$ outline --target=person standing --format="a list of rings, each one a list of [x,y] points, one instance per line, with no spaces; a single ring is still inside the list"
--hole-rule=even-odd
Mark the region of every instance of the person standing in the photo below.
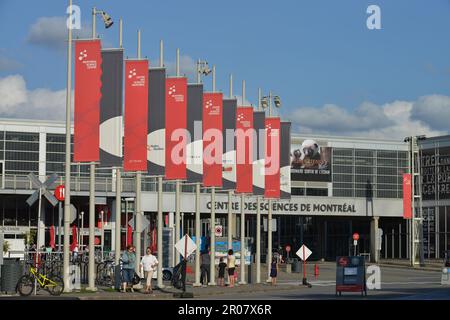
[[[275,257],[272,258],[270,274],[271,280],[272,285],[276,285],[276,281],[278,270],[278,259]]]
[[[145,293],[153,293],[152,288],[152,282],[153,274],[156,270],[156,266],[158,265],[158,261],[157,259],[152,253],[151,247],[148,247],[146,251],[146,255],[143,256],[140,263],[141,267],[141,270],[145,271],[144,272],[144,276],[146,279],[146,286],[144,292]]]
[[[126,292],[127,287],[127,283],[130,283],[130,291],[134,293],[133,285],[133,281],[135,266],[136,257],[134,251],[134,247],[130,244],[127,248],[126,252],[123,253],[122,258],[123,265],[122,269],[123,277],[123,283],[122,281],[123,288],[122,292]]]
[[[218,285],[220,286],[224,286],[225,269],[227,266],[228,265],[224,262],[224,258],[222,257],[220,257],[220,261],[218,266],[219,270],[218,277]]]
[[[207,286],[207,285],[210,280],[210,257],[208,247],[205,247],[205,250],[202,252],[201,257],[201,282],[203,286]]]
[[[231,248],[228,252],[227,260],[227,264],[229,281],[229,287],[234,287],[235,282],[235,278],[234,274],[235,270],[235,258],[233,254],[233,250]]]

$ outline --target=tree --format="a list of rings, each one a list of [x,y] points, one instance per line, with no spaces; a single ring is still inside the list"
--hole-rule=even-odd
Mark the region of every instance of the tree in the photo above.
[[[9,245],[8,241],[4,241],[3,244],[3,253],[7,253],[10,249],[10,243]]]

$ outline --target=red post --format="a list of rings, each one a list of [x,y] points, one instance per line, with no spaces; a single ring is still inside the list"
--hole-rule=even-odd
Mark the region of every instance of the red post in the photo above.
[[[314,273],[315,278],[317,279],[319,275],[319,268],[317,264],[315,264]]]
[[[305,248],[303,245],[303,278],[306,279],[306,261]]]

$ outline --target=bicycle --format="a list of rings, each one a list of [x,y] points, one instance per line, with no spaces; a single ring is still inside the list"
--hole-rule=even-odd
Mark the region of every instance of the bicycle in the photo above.
[[[47,276],[43,274],[38,272],[37,268],[33,267],[30,267],[30,273],[21,277],[17,284],[16,289],[21,296],[28,296],[32,293],[35,288],[35,285],[38,284],[37,290],[41,289],[46,289],[51,295],[55,296],[59,296],[64,290],[64,283],[61,277],[51,275]]]

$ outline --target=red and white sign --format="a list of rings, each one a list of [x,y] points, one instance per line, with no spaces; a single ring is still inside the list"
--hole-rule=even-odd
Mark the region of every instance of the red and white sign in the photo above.
[[[75,73],[74,98],[74,162],[88,162],[100,160],[99,142],[100,122],[101,77],[102,72],[101,67],[102,60],[101,55],[101,41],[97,39],[95,40],[79,40],[75,41]]]
[[[253,111],[253,107],[237,107],[236,124],[236,193],[253,193],[253,130],[254,126]]]
[[[125,63],[125,70],[126,74],[125,81],[125,115],[124,138],[124,171],[147,171],[147,137],[148,115],[148,60],[127,60]]]
[[[215,236],[220,237],[222,237],[223,231],[223,227],[221,225],[217,225],[216,227],[215,225]]]
[[[359,241],[359,234],[358,233],[354,233],[353,236],[353,240],[357,241],[358,239]]]
[[[304,245],[303,244],[300,248],[296,253],[297,256],[300,257],[301,260],[306,261],[312,253],[312,251]]]
[[[223,138],[222,133],[223,123],[222,119],[223,113],[223,97],[222,93],[204,93],[203,98],[203,185],[206,187],[222,187],[222,165],[223,143]]]
[[[404,219],[411,219],[412,217],[412,203],[411,205],[412,199],[412,183],[411,174],[403,174],[403,215]]]
[[[273,117],[271,118],[266,118],[265,121],[266,136],[265,169],[265,192],[264,197],[267,198],[276,199],[280,198],[280,118]]]
[[[186,164],[187,128],[187,78],[166,78],[166,111],[165,124],[166,128],[165,133],[166,137],[165,160],[165,179],[169,180],[186,179]]]
[[[55,198],[59,201],[64,201],[65,199],[65,186],[63,185],[58,185],[55,189],[54,194]]]

